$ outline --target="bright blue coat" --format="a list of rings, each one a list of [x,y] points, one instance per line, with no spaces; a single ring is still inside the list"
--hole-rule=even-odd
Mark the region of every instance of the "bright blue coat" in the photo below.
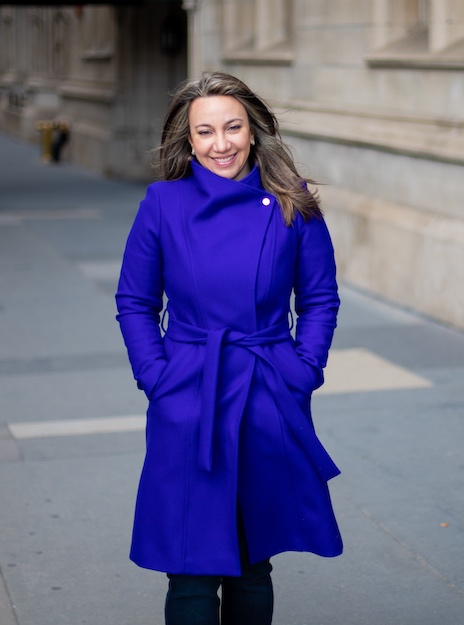
[[[276,197],[263,189],[257,167],[242,181],[226,180],[192,161],[191,174],[180,180],[150,184],[128,238],[117,295],[118,317],[137,384],[149,398],[146,435],[147,449],[137,498],[131,556],[139,566],[171,573],[240,575],[240,565],[236,526],[237,503],[241,508],[252,564],[284,551],[308,551],[325,556],[336,556],[343,550],[328,491],[327,480],[340,473],[315,434],[310,412],[310,393],[323,383],[323,372],[336,323],[338,300],[333,249],[324,220],[313,218],[307,223],[299,216],[291,227],[285,227]],[[292,338],[288,324],[291,290],[295,289],[296,341]],[[159,327],[164,292],[168,299],[168,327],[165,336]]]

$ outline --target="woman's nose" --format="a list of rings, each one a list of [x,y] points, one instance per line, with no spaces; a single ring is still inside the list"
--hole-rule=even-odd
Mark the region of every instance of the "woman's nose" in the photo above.
[[[228,150],[230,146],[230,144],[225,134],[220,134],[216,135],[215,147],[216,151],[220,152],[224,152]]]

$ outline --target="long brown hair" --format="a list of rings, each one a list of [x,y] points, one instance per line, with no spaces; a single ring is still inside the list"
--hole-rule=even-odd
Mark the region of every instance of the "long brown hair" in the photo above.
[[[174,94],[164,121],[161,144],[157,151],[159,175],[162,180],[174,180],[182,178],[188,174],[191,157],[189,118],[190,102],[200,97],[208,97],[217,95],[234,97],[243,105],[248,115],[250,128],[255,140],[255,145],[251,147],[250,158],[258,164],[264,188],[276,196],[280,205],[285,223],[290,226],[299,211],[305,220],[313,217],[320,217],[321,213],[317,193],[307,188],[307,184],[314,185],[314,180],[299,175],[288,147],[283,143],[276,117],[267,104],[236,77],[220,72],[204,73],[199,80],[188,80],[181,84]]]

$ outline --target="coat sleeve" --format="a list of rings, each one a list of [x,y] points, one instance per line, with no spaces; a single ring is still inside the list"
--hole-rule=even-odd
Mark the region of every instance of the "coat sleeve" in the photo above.
[[[328,354],[336,324],[338,309],[340,304],[336,279],[336,270],[333,247],[325,220],[314,218],[305,224],[301,218],[299,224],[300,230],[294,290],[295,294],[295,311],[298,317],[296,327],[296,351],[303,362],[312,382],[312,390],[318,389],[324,382],[323,369],[327,363]]]
[[[163,275],[163,258],[160,241],[160,209],[158,192],[155,184],[149,187],[145,198],[142,202],[128,237],[124,254],[116,298],[118,313],[116,317],[120,325],[135,379],[139,388],[143,390],[149,399],[166,365],[166,359],[163,342],[160,331],[160,313],[163,307],[164,280]]]

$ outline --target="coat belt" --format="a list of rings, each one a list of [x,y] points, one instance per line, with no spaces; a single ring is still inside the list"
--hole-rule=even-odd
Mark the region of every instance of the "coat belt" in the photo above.
[[[206,345],[204,362],[202,392],[202,414],[200,428],[199,460],[200,466],[209,471],[212,467],[212,461],[217,385],[220,355],[222,346],[232,344],[250,349],[257,346],[288,340],[290,336],[288,323],[283,322],[251,334],[247,334],[226,328],[208,330],[176,320],[170,319],[167,334],[174,341],[202,344]]]
[[[322,478],[326,481],[340,472],[315,435],[314,429],[307,416],[301,408],[273,363],[268,359],[261,346],[291,340],[290,332],[287,320],[251,334],[247,334],[228,328],[209,330],[170,318],[166,335],[174,341],[205,345],[202,390],[202,412],[200,426],[199,453],[199,465],[209,472],[212,468],[214,431],[218,374],[221,349],[223,345],[233,345],[247,349],[266,363],[266,382],[276,402],[279,411],[307,453]]]

